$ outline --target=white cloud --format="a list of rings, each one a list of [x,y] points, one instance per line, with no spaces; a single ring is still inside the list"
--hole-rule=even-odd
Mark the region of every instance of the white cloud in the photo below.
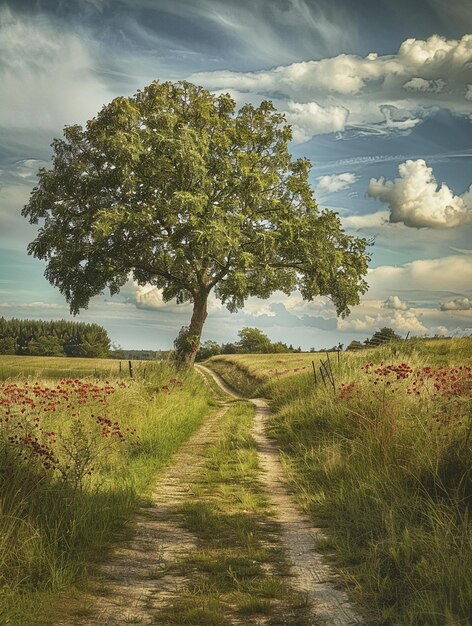
[[[192,306],[190,302],[179,304],[174,300],[167,302],[163,301],[162,290],[152,285],[141,286],[137,282],[130,278],[127,284],[121,290],[121,294],[125,296],[127,304],[134,304],[138,309],[159,310],[173,312],[181,312],[191,314]]]
[[[440,309],[442,311],[450,311],[459,310],[463,311],[472,309],[472,300],[466,297],[462,298],[457,298],[453,300],[448,301],[441,304]]]
[[[324,195],[334,193],[348,188],[356,182],[358,178],[354,173],[345,172],[340,174],[328,175],[321,176],[317,178],[316,191]]]
[[[36,182],[37,178],[37,174],[38,170],[42,167],[46,167],[49,165],[47,162],[37,159],[24,159],[16,162],[10,171],[10,174],[17,176],[27,183]]]
[[[365,331],[369,333],[386,326],[394,329],[399,332],[411,332],[421,334],[429,333],[429,329],[421,322],[413,311],[402,311],[396,310],[393,312],[380,311],[376,316],[368,315],[338,320],[338,329],[344,331],[353,330],[358,332]]]
[[[405,311],[409,309],[408,304],[400,299],[397,295],[393,296],[389,296],[383,303],[382,307],[389,309]]]
[[[379,211],[371,214],[361,215],[353,215],[340,218],[342,223],[345,228],[361,229],[364,228],[376,228],[384,226],[389,223],[390,212],[387,210],[385,211]]]
[[[438,184],[431,168],[427,166],[424,160],[419,159],[415,161],[409,160],[399,166],[400,177],[392,181],[383,179],[371,179],[368,189],[368,195],[388,204],[390,208],[390,221],[394,223],[401,222],[410,227],[421,228],[425,227],[440,228],[450,228],[472,222],[472,205],[466,203],[470,202],[472,194],[471,190],[462,196],[456,196],[444,182],[438,189]]]
[[[56,128],[64,124],[81,122],[97,112],[105,102],[111,99],[108,91],[99,79],[95,67],[96,63],[91,53],[93,42],[85,40],[76,34],[59,29],[40,17],[16,16],[7,8],[0,8],[0,81],[2,85],[2,94],[0,112],[0,125],[14,127],[37,128]]]
[[[468,84],[466,87],[465,98],[467,100],[472,100],[472,84]]]
[[[410,91],[434,92],[438,93],[442,91],[447,83],[443,79],[427,80],[423,78],[418,77],[414,77],[404,84],[405,89],[412,90]]]
[[[282,100],[295,102],[299,106],[315,102],[324,109],[335,106],[344,108],[349,114],[349,126],[361,133],[382,133],[407,132],[437,108],[446,108],[457,114],[469,116],[470,66],[472,59],[472,35],[465,35],[459,40],[449,40],[436,34],[426,40],[410,39],[403,42],[396,54],[381,56],[374,52],[364,57],[344,53],[334,57],[294,63],[256,72],[235,72],[229,71],[201,72],[190,75],[190,80],[215,90],[231,90],[273,98],[275,93]],[[308,123],[310,118],[304,115],[298,124]],[[336,122],[341,126],[342,116],[340,111]],[[306,136],[311,135],[307,125]]]
[[[462,194],[461,194],[460,198],[461,197],[465,205],[470,209],[472,209],[472,185],[470,185],[468,190]]]
[[[167,302],[163,301],[162,290],[152,285],[141,286],[137,282],[130,278],[127,283],[120,291],[121,295],[125,297],[126,303],[135,305],[139,309],[155,310],[187,314],[190,321],[193,306],[191,302],[178,303],[175,299]],[[262,315],[275,316],[270,304],[275,300],[263,300],[251,297],[245,301],[244,311],[250,315],[256,318]],[[207,309],[210,315],[216,315],[226,311],[226,307],[216,298],[212,292],[209,296]]]
[[[293,139],[295,143],[302,143],[308,141],[315,135],[342,131],[345,127],[349,113],[347,109],[341,106],[332,106],[322,107],[315,102],[301,103],[291,101],[287,103],[286,118],[288,122],[292,125]]]
[[[399,266],[382,266],[369,270],[367,280],[370,286],[369,294],[378,298],[387,298],[393,293],[415,292],[419,294],[426,291],[438,293],[438,291],[461,294],[468,294],[471,289],[472,265],[472,255],[454,255],[437,259],[421,259]]]
[[[4,302],[0,303],[0,309],[8,309],[21,310],[23,309],[36,311],[40,310],[49,311],[51,310],[66,311],[68,312],[68,306],[62,304],[46,302],[38,301],[36,302],[27,303],[9,302]]]

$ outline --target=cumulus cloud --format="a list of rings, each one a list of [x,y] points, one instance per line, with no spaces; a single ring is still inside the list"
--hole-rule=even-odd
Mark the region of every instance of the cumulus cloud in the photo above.
[[[408,304],[400,299],[397,295],[393,296],[389,296],[383,303],[382,307],[389,309],[405,311],[409,309]]]
[[[463,311],[472,309],[472,300],[466,297],[462,298],[457,298],[453,300],[448,301],[441,304],[440,309],[442,311],[454,311],[458,310]]]
[[[451,256],[434,259],[424,259],[418,260],[398,266],[386,265],[369,270],[367,280],[370,286],[369,293],[376,297],[387,298],[393,293],[399,294],[411,292],[422,293],[436,293],[440,292],[462,294],[468,294],[471,288],[472,264],[472,255],[451,255]]]
[[[418,77],[414,77],[408,81],[404,84],[404,88],[411,91],[434,92],[438,93],[442,91],[447,83],[443,79],[429,80],[422,78]]]
[[[424,160],[420,159],[415,161],[409,160],[399,166],[400,177],[392,181],[383,178],[377,179],[371,178],[367,194],[389,205],[390,209],[390,222],[396,223],[401,222],[410,227],[419,228],[427,227],[436,228],[450,228],[472,222],[472,193],[471,189],[461,196],[455,195],[451,189],[444,183],[439,187],[436,179],[431,168],[427,166]]]
[[[133,281],[132,286],[133,291],[127,300],[138,308],[148,309],[152,310],[183,311],[191,312],[192,308],[190,303],[177,304],[175,301],[165,302],[162,297],[162,290],[152,286],[142,286]]]
[[[291,124],[293,133],[293,139],[295,143],[303,143],[309,140],[315,135],[342,131],[345,127],[348,118],[349,112],[345,107],[339,106],[331,106],[323,107],[314,102],[302,103],[292,101],[288,102],[285,114],[287,121]]]
[[[316,102],[319,107],[342,107],[349,112],[349,127],[363,133],[383,133],[408,132],[437,108],[447,108],[458,115],[470,116],[470,65],[472,61],[472,35],[465,35],[460,39],[447,39],[437,34],[425,40],[409,39],[403,42],[396,54],[381,56],[373,52],[364,57],[348,54],[341,54],[335,57],[304,61],[256,72],[217,71],[194,73],[189,79],[212,89],[226,89],[294,102],[298,105]],[[330,112],[340,126],[343,117],[341,111],[335,116]],[[303,115],[303,123],[307,123],[309,116]]]
[[[346,189],[355,183],[359,178],[353,173],[345,172],[340,174],[328,175],[317,177],[316,190],[323,195],[334,193]]]
[[[401,311],[397,310],[388,314],[382,311],[375,315],[367,315],[360,317],[354,317],[346,319],[338,319],[338,329],[344,331],[352,330],[358,332],[364,331],[368,332],[372,332],[382,327],[390,327],[400,332],[412,332],[421,334],[428,333],[428,328],[419,320],[417,315],[412,311]]]

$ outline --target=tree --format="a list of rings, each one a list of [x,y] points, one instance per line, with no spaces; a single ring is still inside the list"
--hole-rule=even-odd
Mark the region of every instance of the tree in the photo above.
[[[241,340],[238,343],[239,352],[250,353],[267,353],[271,352],[272,345],[269,338],[261,331],[256,328],[245,327],[237,333]]]
[[[330,295],[340,315],[345,316],[368,286],[363,278],[367,270],[366,240],[345,235],[335,212],[318,211],[308,179],[311,164],[305,159],[292,160],[287,147],[293,133],[269,100],[256,107],[247,103],[235,114],[235,103],[228,93],[217,96],[188,82],[154,82],[131,97],[114,99],[83,127],[77,125],[65,127],[63,138],[53,140],[53,168],[39,170],[39,181],[22,213],[34,224],[44,219],[38,234],[28,247],[29,253],[47,261],[45,277],[64,294],[74,315],[87,306],[91,298],[108,287],[112,295],[118,293],[131,274],[140,285],[151,284],[162,290],[164,300],[192,301],[193,311],[189,327],[187,347],[181,358],[193,364],[207,312],[207,300],[211,290],[233,312],[250,296],[266,298],[276,289],[288,294],[297,288],[308,301],[319,294]]]
[[[198,360],[204,360],[220,354],[221,354],[221,346],[216,342],[211,340],[207,340],[201,344],[199,351],[197,356]]]
[[[387,343],[393,340],[401,340],[401,336],[397,334],[394,330],[388,327],[383,327],[383,328],[375,332],[372,337],[368,341],[368,346],[376,346]]]
[[[30,341],[28,345],[28,351],[30,355],[37,356],[64,356],[64,350],[59,338],[52,336],[44,335]]]
[[[12,337],[4,337],[0,339],[0,355],[16,355],[17,345],[16,340]]]
[[[352,340],[354,341],[351,341],[347,348],[347,351],[353,351],[357,350],[365,348],[364,347],[364,346],[361,342],[357,340]]]

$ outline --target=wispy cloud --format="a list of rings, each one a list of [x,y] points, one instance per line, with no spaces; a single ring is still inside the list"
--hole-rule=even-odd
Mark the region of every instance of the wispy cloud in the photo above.
[[[94,42],[78,36],[74,33],[53,26],[50,22],[34,17],[17,16],[4,6],[0,11],[0,79],[2,86],[2,101],[0,109],[0,125],[12,127],[57,129],[66,123],[76,123],[87,119],[109,100],[111,95],[106,86],[98,79],[95,69],[97,63],[92,52],[95,48]]]

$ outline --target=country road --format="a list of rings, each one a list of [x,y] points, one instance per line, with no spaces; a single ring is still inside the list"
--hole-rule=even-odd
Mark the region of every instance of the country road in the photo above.
[[[153,492],[151,505],[140,510],[135,520],[132,539],[119,545],[97,569],[87,591],[79,599],[75,610],[69,610],[55,626],[122,626],[132,624],[208,624],[204,617],[197,621],[180,620],[176,610],[176,598],[185,597],[194,582],[192,570],[185,565],[200,551],[207,548],[183,519],[185,507],[199,500],[205,506],[214,495],[202,493],[202,481],[206,480],[206,467],[212,463],[212,451],[224,420],[236,400],[242,400],[214,372],[199,364],[196,369],[205,377],[211,377],[227,396],[174,456],[169,466],[159,475]],[[265,433],[265,424],[269,415],[269,408],[263,400],[254,399],[255,415],[251,433],[256,445],[259,470],[257,480],[265,497],[270,503],[269,524],[259,521],[259,532],[263,535],[267,531],[267,542],[274,541],[279,545],[280,559],[288,565],[287,585],[304,601],[297,601],[294,607],[282,602],[276,618],[262,615],[243,615],[228,602],[224,605],[225,617],[222,623],[237,626],[273,624],[307,626],[351,626],[361,623],[333,571],[315,548],[317,538],[323,535],[300,510],[285,480],[277,447]],[[263,566],[269,578],[273,575],[274,563],[268,562]],[[277,529],[274,540],[273,519]]]

